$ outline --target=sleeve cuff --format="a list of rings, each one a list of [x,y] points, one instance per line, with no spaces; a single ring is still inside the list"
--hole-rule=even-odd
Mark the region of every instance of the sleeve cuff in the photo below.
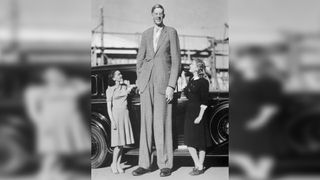
[[[207,107],[207,105],[201,104],[200,107],[206,109]]]

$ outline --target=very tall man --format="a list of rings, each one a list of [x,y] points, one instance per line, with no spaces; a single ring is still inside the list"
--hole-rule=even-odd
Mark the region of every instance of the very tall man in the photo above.
[[[152,148],[152,135],[154,135],[157,157],[157,163],[160,170],[160,177],[170,176],[173,165],[172,123],[172,106],[171,102],[173,98],[174,90],[176,86],[181,62],[179,40],[177,32],[174,28],[164,25],[163,20],[165,15],[163,6],[156,4],[151,10],[154,26],[143,32],[140,46],[137,58],[137,85],[141,94],[140,93],[141,103],[141,129],[140,138],[139,161],[139,168],[133,171],[133,175],[136,176],[144,174],[150,171]]]

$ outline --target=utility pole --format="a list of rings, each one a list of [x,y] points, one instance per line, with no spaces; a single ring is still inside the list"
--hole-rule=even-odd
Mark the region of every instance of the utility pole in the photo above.
[[[20,59],[19,42],[18,36],[19,34],[19,19],[18,4],[18,0],[11,0],[10,3],[10,14],[9,18],[10,22],[9,29],[10,27],[10,35],[11,35],[10,39],[8,43],[3,49],[1,48],[0,56],[3,52],[4,60],[4,61],[9,62],[16,62],[21,61],[19,62],[23,63],[23,60]]]
[[[101,40],[101,62],[104,63],[104,22],[103,11],[103,7],[100,8],[101,24],[100,22],[101,28],[101,32],[100,36]]]
[[[17,0],[11,0],[11,14],[10,12],[11,19],[10,17],[11,21],[11,25],[12,39],[11,43],[13,50],[17,50],[18,46],[18,9],[17,9],[18,7]]]

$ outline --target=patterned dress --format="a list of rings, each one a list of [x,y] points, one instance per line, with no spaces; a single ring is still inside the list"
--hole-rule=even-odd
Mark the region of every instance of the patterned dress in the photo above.
[[[113,147],[118,146],[122,146],[132,144],[134,144],[134,138],[133,134],[130,120],[129,116],[129,112],[127,106],[127,99],[128,95],[127,90],[127,86],[125,85],[122,85],[118,86],[114,86],[110,87],[106,90],[107,102],[111,102],[112,106],[112,112],[114,120],[116,124],[117,129],[115,129],[111,128],[111,146]]]

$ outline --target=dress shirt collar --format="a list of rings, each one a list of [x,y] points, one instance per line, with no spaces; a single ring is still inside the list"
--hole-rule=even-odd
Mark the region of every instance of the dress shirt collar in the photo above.
[[[164,26],[160,27],[156,26],[154,26],[154,32],[157,33],[155,32],[161,32],[161,29],[162,30]],[[159,30],[160,30],[160,31],[159,31]]]

